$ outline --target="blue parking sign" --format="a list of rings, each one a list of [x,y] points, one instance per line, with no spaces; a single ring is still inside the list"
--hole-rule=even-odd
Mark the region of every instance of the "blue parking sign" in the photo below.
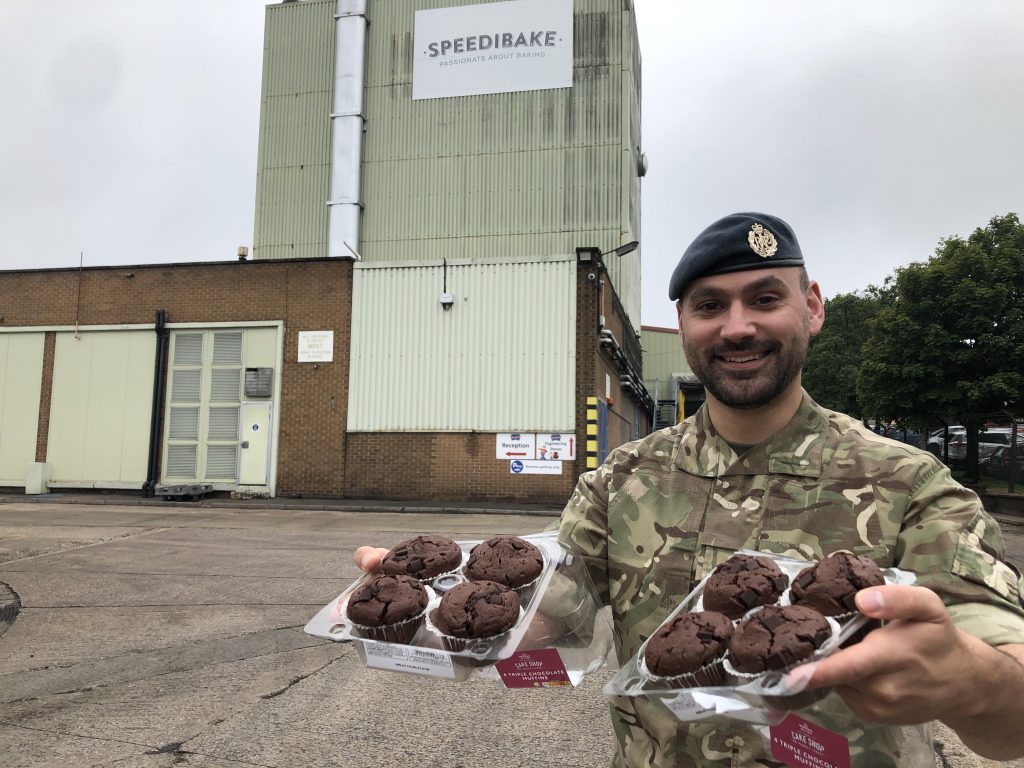
[[[524,465],[522,461],[518,460],[513,460],[511,463],[511,471],[514,473],[520,473],[524,470]]]

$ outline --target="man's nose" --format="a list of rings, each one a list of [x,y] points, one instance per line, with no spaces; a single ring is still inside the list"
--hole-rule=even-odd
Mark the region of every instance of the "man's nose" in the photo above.
[[[751,314],[746,307],[740,304],[734,304],[729,309],[725,317],[721,333],[723,338],[732,341],[738,341],[755,335],[756,331]]]

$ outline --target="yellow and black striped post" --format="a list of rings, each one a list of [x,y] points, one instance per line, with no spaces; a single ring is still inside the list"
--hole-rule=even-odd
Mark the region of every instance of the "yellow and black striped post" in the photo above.
[[[598,397],[587,397],[587,404],[586,435],[586,463],[587,469],[595,469],[598,465]]]

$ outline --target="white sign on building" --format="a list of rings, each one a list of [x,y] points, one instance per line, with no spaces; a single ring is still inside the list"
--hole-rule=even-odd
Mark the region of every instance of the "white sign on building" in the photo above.
[[[574,434],[561,434],[549,433],[537,435],[536,450],[536,459],[541,460],[552,460],[556,461],[575,460],[576,456],[576,440]]]
[[[298,362],[333,362],[334,331],[299,331],[298,336]]]
[[[417,11],[415,16],[413,100],[571,87],[573,75],[573,0],[509,0],[511,1]]]
[[[511,474],[532,474],[555,475],[561,475],[563,462],[559,461],[523,460],[514,460],[509,462]]]
[[[536,456],[536,435],[532,433],[498,433],[496,441],[496,458],[506,460],[518,459],[523,460],[533,460]]]

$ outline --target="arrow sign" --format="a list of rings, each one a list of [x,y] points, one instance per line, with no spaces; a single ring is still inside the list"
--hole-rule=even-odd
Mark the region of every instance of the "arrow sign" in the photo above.
[[[497,433],[496,438],[496,459],[503,460],[508,460],[512,458],[531,460],[536,458],[536,435],[532,433]]]

